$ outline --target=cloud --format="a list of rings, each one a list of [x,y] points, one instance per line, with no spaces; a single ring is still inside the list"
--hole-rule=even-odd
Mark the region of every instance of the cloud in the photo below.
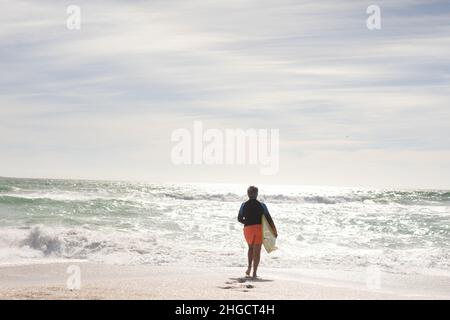
[[[34,164],[13,165],[26,153],[38,152],[47,160],[41,163],[43,175],[55,175],[52,158],[69,150],[74,162],[69,169],[62,166],[57,176],[64,176],[65,172],[85,177],[86,168],[82,164],[86,159],[97,158],[96,169],[108,161],[108,168],[100,177],[120,171],[122,176],[133,178],[145,171],[151,154],[168,154],[151,161],[153,168],[169,168],[170,132],[181,126],[189,127],[193,120],[203,120],[213,128],[280,128],[285,163],[297,163],[299,154],[317,157],[317,162],[332,161],[337,152],[374,152],[381,161],[397,155],[406,159],[408,152],[429,153],[431,159],[450,148],[449,108],[450,50],[449,10],[442,1],[378,1],[382,11],[382,30],[368,31],[365,24],[368,1],[268,1],[264,0],[236,1],[77,1],[82,11],[82,28],[77,32],[65,28],[66,8],[71,1],[2,1],[0,8],[4,14],[0,31],[0,150],[11,162],[2,161],[3,175],[20,175],[35,170]],[[115,160],[110,157],[122,148],[136,155]],[[233,172],[233,168],[227,172],[212,170],[211,179],[221,179]],[[198,177],[194,169],[187,168],[187,180]],[[327,177],[322,177],[316,181],[311,177],[308,182],[327,183]],[[278,177],[283,182],[292,182],[296,177]],[[399,176],[398,185],[411,182]],[[133,171],[126,165],[127,161],[136,165]],[[422,169],[420,163],[415,163],[415,171]],[[175,173],[167,173],[167,178],[173,180]],[[96,177],[94,170],[87,175]]]

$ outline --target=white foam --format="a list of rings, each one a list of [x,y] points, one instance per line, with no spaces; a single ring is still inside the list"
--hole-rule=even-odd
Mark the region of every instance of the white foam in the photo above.
[[[55,203],[48,201],[14,206],[12,202],[0,208],[0,217],[6,226],[0,228],[0,263],[14,263],[22,261],[42,261],[74,259],[121,264],[174,264],[232,266],[245,264],[246,245],[243,239],[241,226],[236,219],[240,203],[245,200],[245,187],[230,185],[119,185],[102,183],[100,187],[87,187],[80,182],[78,191],[71,183],[69,191],[55,184],[51,190],[30,190],[22,187],[6,194],[31,199],[49,199],[68,203]],[[389,272],[408,273],[442,270],[450,267],[450,231],[444,227],[449,225],[450,209],[446,204],[425,206],[423,201],[403,204],[417,195],[410,193],[332,188],[263,187],[261,197],[267,204],[279,229],[278,251],[263,258],[263,265],[278,267],[366,268],[375,265]]]

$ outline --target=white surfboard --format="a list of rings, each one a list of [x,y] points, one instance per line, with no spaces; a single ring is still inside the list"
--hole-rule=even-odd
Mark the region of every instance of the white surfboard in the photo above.
[[[262,219],[263,240],[263,245],[267,253],[271,253],[273,251],[277,249],[276,244],[276,238],[273,232],[271,227],[268,222],[265,216],[263,214]]]

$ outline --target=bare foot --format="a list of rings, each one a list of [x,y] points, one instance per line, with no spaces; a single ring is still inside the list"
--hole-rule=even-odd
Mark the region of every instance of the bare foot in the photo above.
[[[254,273],[252,278],[253,280],[258,279],[258,277],[256,273]]]
[[[245,273],[247,277],[250,277],[251,267],[248,267],[248,268]]]

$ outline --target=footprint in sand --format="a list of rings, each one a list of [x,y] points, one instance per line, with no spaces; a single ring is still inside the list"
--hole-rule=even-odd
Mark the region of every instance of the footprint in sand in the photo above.
[[[236,287],[230,286],[222,286],[224,287],[220,287],[218,288],[225,289],[232,289]]]
[[[235,278],[237,279],[232,279],[232,281],[227,281],[225,282],[226,286],[219,287],[219,288],[224,289],[233,289],[244,292],[249,292],[248,288],[249,289],[251,289],[255,288],[255,286],[251,284],[245,284],[245,282],[249,279],[243,278]]]

